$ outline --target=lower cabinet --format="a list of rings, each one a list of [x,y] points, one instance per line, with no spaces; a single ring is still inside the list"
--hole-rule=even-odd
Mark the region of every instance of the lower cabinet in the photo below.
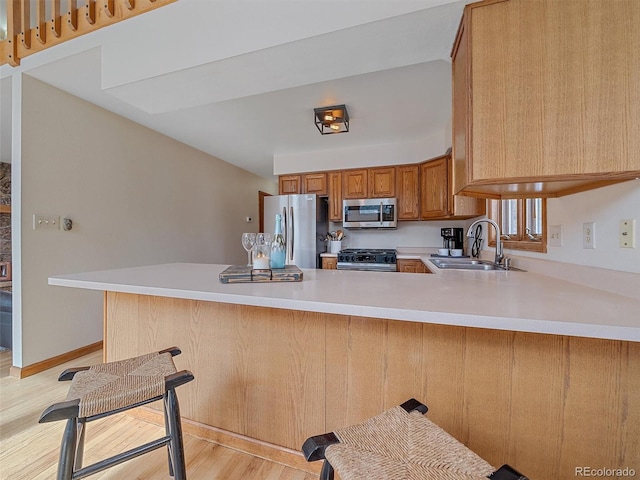
[[[322,269],[337,269],[337,257],[322,257]]]
[[[417,259],[397,259],[396,267],[397,272],[414,273],[432,273],[421,260]]]

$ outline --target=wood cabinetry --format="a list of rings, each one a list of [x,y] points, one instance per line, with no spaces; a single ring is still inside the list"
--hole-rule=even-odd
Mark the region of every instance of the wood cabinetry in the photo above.
[[[298,194],[302,193],[301,185],[302,175],[285,175],[279,177],[279,194],[283,195],[292,194]]]
[[[446,217],[448,214],[448,196],[447,165],[448,157],[441,157],[441,158],[424,163],[420,166],[421,194],[421,203],[420,208],[421,214],[421,218],[426,219]]]
[[[516,0],[504,1],[491,0],[467,5],[453,50],[453,144],[455,192],[489,196],[558,196],[638,177],[640,173],[640,135],[631,133],[640,131],[640,37],[632,19],[640,19],[640,1],[603,2],[599,1]]]
[[[311,193],[328,196],[329,222],[342,222],[343,218],[342,206],[344,198],[359,199],[397,197],[398,220],[432,220],[437,219],[468,218],[483,215],[486,211],[484,198],[453,195],[452,181],[451,155],[447,154],[421,164],[417,164],[359,169],[279,176],[280,194]]]
[[[452,160],[449,154],[424,163],[420,165],[420,217],[425,220],[446,219],[464,219],[484,215],[486,211],[486,199],[457,195],[453,194]]]
[[[322,257],[322,269],[337,269],[337,257]]]
[[[396,172],[396,167],[384,167],[382,168],[371,168],[368,172],[368,183],[369,181],[368,189],[370,198],[383,198],[396,197],[396,186],[395,182]]]
[[[178,368],[193,371],[196,379],[179,391],[182,415],[191,420],[182,427],[200,433],[215,432],[215,441],[237,448],[242,438],[260,447],[260,454],[282,459],[286,448],[297,451],[308,436],[356,424],[410,398],[427,399],[433,421],[493,465],[510,463],[533,479],[566,479],[574,477],[578,465],[606,465],[608,469],[639,468],[638,441],[640,434],[640,343],[412,322],[152,296],[107,292],[105,303],[105,360],[117,361],[178,344],[184,351],[175,361]],[[544,410],[544,415],[522,414]]]
[[[334,222],[342,222],[342,203],[343,198],[342,185],[342,172],[330,172],[328,175],[328,188],[329,198],[328,196],[329,221]]]
[[[346,170],[342,172],[343,199],[355,199],[368,198],[368,169],[358,169],[356,170]]]
[[[314,194],[321,195],[327,195],[328,191],[327,184],[327,173],[313,173],[311,174],[302,174],[302,193]]]
[[[421,260],[417,259],[397,259],[396,266],[397,266],[396,270],[399,272],[412,273],[432,273]]]
[[[406,165],[397,167],[396,172],[396,187],[398,215],[398,220],[418,220],[420,217],[419,207],[420,199],[419,165]]]

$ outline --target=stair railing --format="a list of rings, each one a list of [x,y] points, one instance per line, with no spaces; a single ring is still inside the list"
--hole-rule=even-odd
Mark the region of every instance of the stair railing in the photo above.
[[[0,25],[0,65],[7,64],[18,66],[22,58],[71,39],[174,2],[175,0],[34,0],[6,0],[6,25]],[[31,9],[35,4],[35,12]]]

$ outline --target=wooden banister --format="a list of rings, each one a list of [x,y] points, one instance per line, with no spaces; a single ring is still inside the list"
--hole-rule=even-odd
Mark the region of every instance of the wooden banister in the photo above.
[[[78,10],[76,0],[67,0],[65,10],[62,11],[61,0],[36,0],[36,12],[31,12],[31,0],[1,0],[7,3],[7,38],[0,41],[0,65],[7,64],[14,66],[20,65],[20,59],[76,37],[172,3],[177,0],[86,0],[84,6]],[[47,3],[51,4],[49,17],[47,19],[46,7]]]
[[[53,0],[52,4],[51,23],[51,31],[54,38],[60,38],[62,31],[62,18],[60,0]],[[53,37],[51,40],[54,41]]]
[[[30,1],[21,1],[21,19],[20,37],[22,45],[26,49],[31,49],[30,22],[31,18],[30,5]]]
[[[46,7],[45,0],[38,0],[36,7],[36,19],[37,23],[36,27],[36,38],[41,45],[44,45],[46,42],[46,33],[47,29],[46,26],[47,22],[46,13]]]

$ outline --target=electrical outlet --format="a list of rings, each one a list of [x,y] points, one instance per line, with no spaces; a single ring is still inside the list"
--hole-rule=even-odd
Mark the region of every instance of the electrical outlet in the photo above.
[[[619,239],[621,248],[635,248],[635,219],[620,220]]]
[[[60,230],[60,216],[53,216],[38,214],[33,214],[33,229],[36,230],[44,229],[45,230]]]
[[[583,249],[593,249],[596,247],[595,242],[595,222],[583,223]]]
[[[548,246],[554,246],[559,247],[563,246],[563,225],[550,225],[548,233]]]

